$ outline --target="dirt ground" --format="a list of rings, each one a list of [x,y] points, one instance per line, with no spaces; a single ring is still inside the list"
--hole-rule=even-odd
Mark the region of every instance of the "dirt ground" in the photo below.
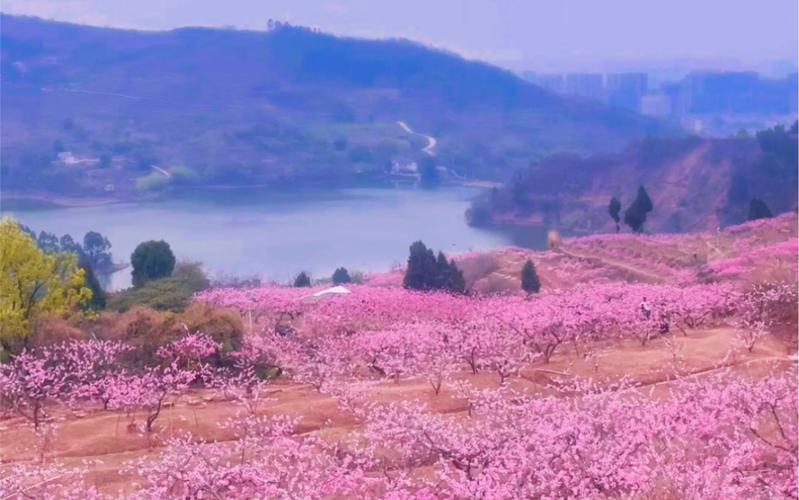
[[[737,333],[730,327],[689,331],[687,337],[678,332],[673,336],[654,339],[645,346],[635,339],[606,342],[592,346],[593,359],[584,359],[583,349],[570,345],[562,346],[549,363],[528,366],[509,382],[513,388],[532,395],[556,394],[556,389],[575,377],[592,378],[603,383],[618,381],[625,377],[646,388],[651,397],[666,397],[671,384],[676,378],[705,376],[725,366],[732,366],[734,370],[757,377],[770,371],[786,369],[797,362],[795,345],[773,337],[764,338],[751,353],[741,349],[730,355]],[[64,408],[53,409],[54,418],[60,423],[58,434],[47,453],[47,460],[57,459],[66,465],[90,464],[87,480],[105,494],[129,493],[135,488],[131,474],[120,471],[124,463],[145,457],[157,457],[162,440],[181,431],[188,431],[198,438],[210,441],[224,441],[232,438],[231,433],[218,427],[217,423],[234,416],[240,408],[236,403],[208,390],[194,390],[173,400],[157,421],[158,429],[152,441],[139,431],[128,426],[130,419],[141,422],[142,415],[130,416],[93,407],[77,411]],[[329,439],[338,439],[359,425],[352,417],[340,411],[332,398],[309,387],[278,379],[271,384],[270,399],[260,408],[264,415],[282,414],[302,417],[297,433],[319,433]],[[461,371],[449,378],[438,397],[424,378],[411,378],[381,383],[366,389],[369,398],[376,401],[418,400],[427,404],[431,411],[451,414],[456,417],[466,412],[465,402],[454,395],[450,383],[455,380],[465,380],[477,387],[498,387],[500,378],[494,373],[483,372],[473,375],[464,364]],[[35,459],[35,435],[27,423],[18,417],[0,420],[0,456],[5,464]]]

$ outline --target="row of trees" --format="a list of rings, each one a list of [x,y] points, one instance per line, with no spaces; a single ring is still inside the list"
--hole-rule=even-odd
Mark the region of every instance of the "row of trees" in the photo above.
[[[639,186],[636,197],[624,212],[624,223],[630,227],[634,232],[639,233],[643,231],[647,216],[655,207],[644,186]],[[609,203],[608,210],[610,217],[615,221],[617,233],[620,229],[621,213],[622,206],[621,203],[616,197],[612,197]]]
[[[444,290],[461,294],[466,292],[466,286],[462,271],[458,268],[453,259],[448,260],[443,252],[439,251],[438,256],[421,241],[416,241],[410,247],[410,253],[403,281],[404,288],[426,291],[435,290]]]
[[[333,273],[331,279],[333,285],[340,285],[353,282],[353,281],[347,269],[343,267],[338,267]],[[310,275],[306,272],[302,270],[295,278],[293,284],[294,287],[310,287],[312,283]]]
[[[636,197],[632,203],[624,212],[624,223],[630,227],[634,232],[639,233],[643,231],[647,216],[654,208],[653,203],[646,190],[643,186],[639,186]],[[773,214],[765,202],[758,198],[752,198],[749,204],[747,220],[754,220],[773,217]],[[612,197],[608,206],[608,213],[615,223],[617,233],[620,229],[622,203],[616,197]]]

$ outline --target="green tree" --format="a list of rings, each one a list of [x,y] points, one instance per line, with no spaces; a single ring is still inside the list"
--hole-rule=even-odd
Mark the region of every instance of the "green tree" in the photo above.
[[[448,277],[446,281],[447,286],[444,288],[452,292],[462,294],[466,292],[466,285],[463,273],[457,266],[452,258],[449,262],[447,273]]]
[[[112,266],[112,258],[110,252],[111,244],[108,239],[98,232],[90,231],[84,235],[82,250],[86,263],[98,272],[109,272]]]
[[[24,346],[38,318],[43,315],[64,313],[87,303],[92,297],[92,291],[85,286],[85,272],[77,267],[77,260],[74,255],[62,254],[48,255],[39,249],[36,242],[11,219],[0,220],[0,345],[9,352],[16,352]]]
[[[652,211],[654,207],[651,199],[643,186],[639,186],[636,198],[630,206],[625,210],[624,219],[624,223],[628,225],[635,232],[642,232],[648,213]]]
[[[541,284],[534,264],[531,259],[527,259],[521,271],[521,288],[529,294],[536,293],[540,291]]]
[[[337,285],[351,282],[351,278],[346,268],[342,267],[338,267],[334,272],[332,276],[332,281],[334,285]]]
[[[427,248],[425,244],[421,241],[416,241],[410,247],[410,251],[403,283],[406,288],[418,290],[431,290],[434,286],[433,280],[437,274],[437,266],[436,259],[432,250]]]
[[[614,196],[611,199],[609,203],[608,210],[609,214],[614,221],[616,226],[617,233],[620,229],[619,225],[620,221],[621,202]]]
[[[293,286],[296,287],[311,287],[311,281],[310,277],[306,272],[302,271],[295,278]]]
[[[92,294],[91,300],[85,304],[86,308],[95,311],[105,309],[107,302],[107,297],[95,273],[90,265],[82,264],[79,268],[84,271],[85,276],[86,286],[91,290]]]
[[[437,258],[432,250],[426,247],[420,240],[411,245],[408,263],[403,283],[406,288],[421,290],[446,290],[458,293],[465,293],[466,288],[463,274],[453,260],[447,260],[443,252],[439,252]]]
[[[749,205],[748,218],[749,221],[760,219],[774,217],[771,211],[764,201],[757,198],[752,198]]]
[[[170,276],[175,266],[175,257],[168,243],[162,240],[157,241],[151,240],[139,244],[131,255],[132,275],[132,282],[134,287],[139,287],[148,281]]]
[[[420,185],[425,188],[437,188],[441,183],[441,177],[437,167],[435,161],[432,157],[425,157],[420,163]]]

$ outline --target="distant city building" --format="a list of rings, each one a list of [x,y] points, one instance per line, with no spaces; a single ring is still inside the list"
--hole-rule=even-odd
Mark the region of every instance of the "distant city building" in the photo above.
[[[604,75],[597,73],[549,74],[529,72],[521,74],[524,78],[539,86],[554,92],[594,99],[613,106],[632,110],[646,115],[670,119],[681,124],[685,128],[696,133],[723,135],[737,132],[741,128],[756,129],[771,126],[775,123],[790,123],[796,119],[799,78],[795,72],[778,79],[766,78],[755,72],[715,72],[693,72],[679,80],[658,84],[657,88],[650,88],[650,79],[648,73],[638,72],[610,73]]]
[[[581,73],[577,74],[567,74],[565,78],[564,88],[564,92],[568,94],[573,95],[600,100],[604,99],[604,86],[603,75],[598,73]]]
[[[541,74],[530,72],[523,74],[524,78],[537,85],[553,92],[560,93],[564,92],[564,77],[560,74]]]
[[[642,95],[640,102],[640,112],[645,115],[660,117],[665,117],[672,114],[672,101],[670,96],[664,93],[653,93],[653,94]]]
[[[641,107],[641,98],[648,92],[648,77],[646,73],[611,73],[606,76],[606,88],[607,102],[611,105],[633,110],[640,111]]]

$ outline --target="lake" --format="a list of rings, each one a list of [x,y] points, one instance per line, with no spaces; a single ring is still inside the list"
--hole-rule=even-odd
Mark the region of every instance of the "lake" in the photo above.
[[[465,223],[464,212],[479,190],[467,188],[447,188],[436,190],[360,188],[325,191],[280,191],[261,189],[216,190],[193,191],[190,197],[159,201],[74,208],[28,208],[3,211],[37,232],[43,230],[61,235],[67,233],[80,241],[88,230],[99,231],[110,240],[115,262],[127,262],[136,245],[145,240],[162,239],[170,244],[177,258],[202,262],[211,277],[229,276],[254,277],[285,282],[302,270],[309,271],[314,278],[329,277],[337,266],[346,266],[350,271],[383,272],[406,260],[409,244],[420,239],[435,249],[450,253],[489,249],[513,244],[530,248],[544,248],[546,244],[545,228],[515,227],[484,229],[471,227]],[[130,268],[112,275],[110,288],[116,290],[130,286]]]

